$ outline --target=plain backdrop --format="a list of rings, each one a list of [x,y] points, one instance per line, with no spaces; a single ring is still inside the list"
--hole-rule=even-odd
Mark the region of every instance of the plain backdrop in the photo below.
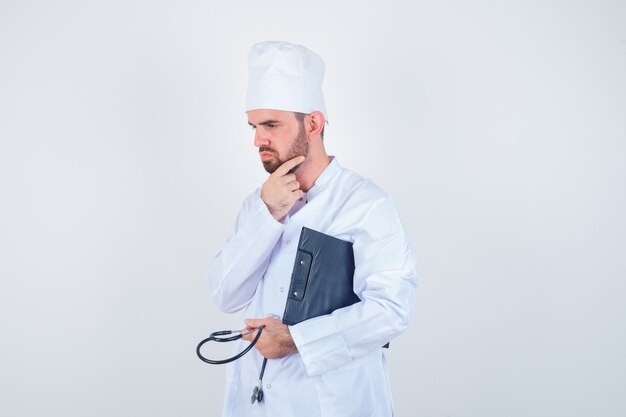
[[[391,194],[417,250],[420,281],[412,324],[387,353],[398,417],[626,416],[626,3],[617,0],[557,1],[315,1],[32,1],[0,0],[0,415],[4,417],[219,416],[224,392],[224,368],[205,365],[195,355],[195,344],[212,330],[240,327],[242,316],[219,313],[210,298],[206,277],[210,259],[229,234],[242,199],[265,179],[244,113],[248,47],[263,40],[285,40],[309,46],[326,60],[325,93],[329,114],[325,145],[341,164],[372,179]]]

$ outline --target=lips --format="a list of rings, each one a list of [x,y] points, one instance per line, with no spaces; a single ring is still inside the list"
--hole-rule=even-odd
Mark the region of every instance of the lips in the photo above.
[[[259,151],[261,160],[265,160],[273,158],[275,156],[274,153],[267,151]]]

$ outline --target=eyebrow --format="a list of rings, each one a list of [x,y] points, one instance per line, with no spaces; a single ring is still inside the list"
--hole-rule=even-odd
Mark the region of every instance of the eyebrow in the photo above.
[[[274,124],[278,124],[281,122],[277,120],[275,120],[269,119],[271,120],[266,120],[259,123],[258,125],[265,125]],[[249,125],[254,127],[255,125],[248,121],[248,123]]]

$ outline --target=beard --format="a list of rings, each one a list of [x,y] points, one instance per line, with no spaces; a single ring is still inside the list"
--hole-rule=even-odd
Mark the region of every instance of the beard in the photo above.
[[[298,134],[293,140],[286,155],[282,158],[276,151],[268,147],[260,147],[258,152],[269,152],[275,155],[274,158],[262,161],[265,170],[271,174],[283,164],[287,161],[298,156],[307,156],[309,151],[309,144],[304,130],[304,126],[301,124]],[[300,166],[300,164],[289,171],[289,173],[295,172]]]

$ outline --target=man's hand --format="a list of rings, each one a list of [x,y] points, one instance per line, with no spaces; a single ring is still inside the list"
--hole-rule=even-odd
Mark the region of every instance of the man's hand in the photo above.
[[[295,174],[288,172],[293,168],[305,160],[305,156],[299,156],[289,160],[284,163],[271,174],[262,186],[261,193],[261,197],[268,209],[271,215],[278,221],[285,217],[296,201],[303,196],[303,192],[300,188],[300,185],[296,178]]]
[[[265,325],[261,336],[258,341],[254,346],[263,357],[270,359],[280,358],[297,352],[297,348],[291,336],[287,325],[275,318],[266,318],[264,319],[248,319],[244,321],[247,327],[243,332]],[[247,335],[243,336],[243,340],[252,341],[256,336],[256,331]]]

